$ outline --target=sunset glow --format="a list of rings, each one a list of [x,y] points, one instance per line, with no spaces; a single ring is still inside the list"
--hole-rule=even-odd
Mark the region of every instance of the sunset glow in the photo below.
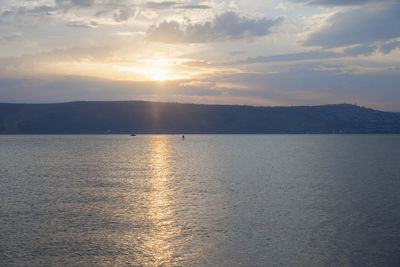
[[[0,0],[0,266],[400,266],[400,178],[400,0]]]

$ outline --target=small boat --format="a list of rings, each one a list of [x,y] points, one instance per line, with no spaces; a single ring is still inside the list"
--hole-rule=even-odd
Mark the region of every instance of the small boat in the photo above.
[[[137,135],[133,133],[131,134],[129,135],[131,136],[135,136]]]

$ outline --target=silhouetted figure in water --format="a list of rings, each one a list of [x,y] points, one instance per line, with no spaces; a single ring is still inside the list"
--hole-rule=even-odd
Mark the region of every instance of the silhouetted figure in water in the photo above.
[[[185,136],[183,134],[182,137],[183,141],[185,138]]]

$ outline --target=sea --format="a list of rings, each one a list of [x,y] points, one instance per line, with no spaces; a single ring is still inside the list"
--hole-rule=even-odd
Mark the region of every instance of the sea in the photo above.
[[[184,135],[139,135],[0,135],[0,266],[400,266],[400,135]]]

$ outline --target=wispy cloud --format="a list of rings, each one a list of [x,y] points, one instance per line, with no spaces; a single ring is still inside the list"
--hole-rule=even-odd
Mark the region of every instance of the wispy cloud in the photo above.
[[[334,58],[343,57],[345,54],[328,51],[308,51],[306,52],[292,53],[266,56],[250,57],[246,59],[227,63],[227,65],[246,64],[264,63],[275,62],[284,62],[297,61],[314,60]]]

